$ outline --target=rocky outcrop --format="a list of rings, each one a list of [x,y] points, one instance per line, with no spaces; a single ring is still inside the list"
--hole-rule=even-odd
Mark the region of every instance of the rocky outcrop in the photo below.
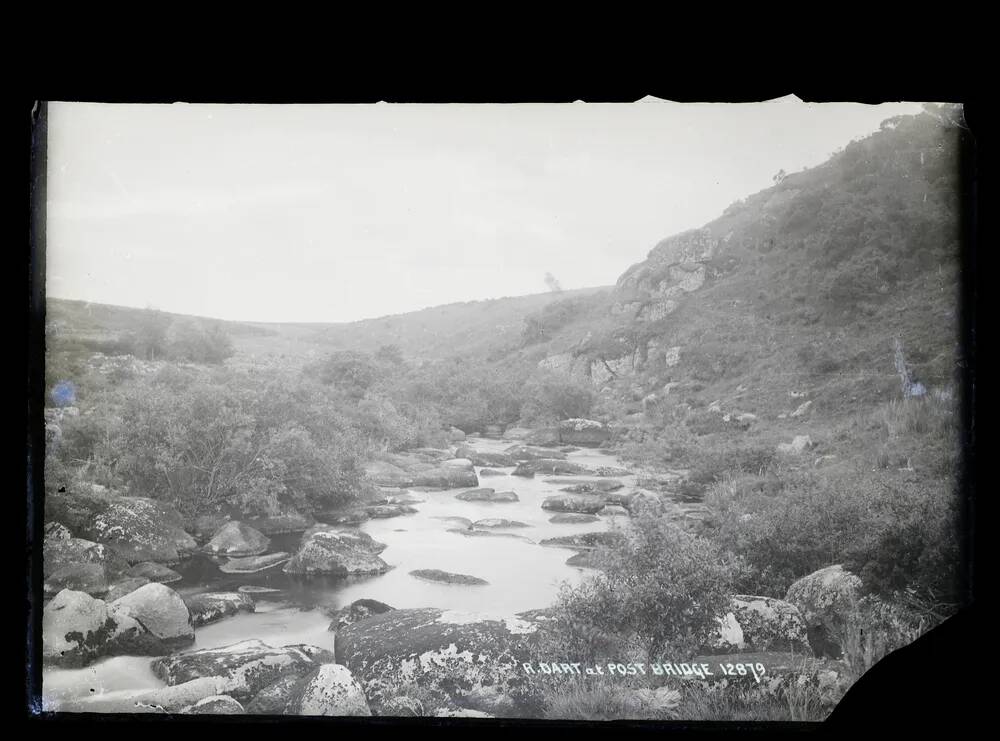
[[[190,613],[182,598],[171,588],[159,583],[149,583],[116,600],[109,607],[117,615],[126,615],[139,623],[153,636],[161,641],[164,645],[172,648],[188,645],[194,641],[194,632]]]
[[[235,592],[213,592],[194,595],[183,600],[190,613],[192,626],[199,627],[242,612],[255,612],[255,604],[253,599],[248,595]]]
[[[222,526],[205,546],[204,550],[210,554],[234,557],[243,557],[260,555],[266,551],[270,544],[270,539],[258,530],[242,522],[232,521]]]
[[[337,634],[336,660],[347,667],[361,684],[374,712],[378,715],[399,692],[400,688],[415,683],[426,691],[444,694],[458,707],[510,716],[520,715],[521,700],[530,689],[530,682],[520,670],[521,662],[529,660],[528,650],[538,625],[519,617],[483,615],[433,608],[396,610],[355,623]]]
[[[335,662],[332,652],[320,647],[305,645],[291,645],[275,648],[257,640],[249,640],[219,648],[198,650],[171,655],[154,660],[150,667],[158,678],[172,686],[204,678],[218,678],[224,681],[225,693],[242,703],[250,701],[261,691],[283,679],[293,678],[301,679],[309,675],[322,665]]]
[[[488,502],[502,503],[519,501],[516,493],[512,491],[497,492],[491,488],[476,488],[457,494],[456,498],[463,501]]]
[[[793,605],[782,600],[759,596],[738,595],[733,598],[730,611],[720,621],[719,628],[705,652],[713,653],[762,652],[768,651],[791,652],[808,655],[812,653],[807,639],[806,626],[798,609]]]
[[[797,607],[805,623],[809,642],[817,656],[839,657],[841,653],[840,641],[848,616],[859,598],[862,584],[861,579],[839,565],[832,565],[801,578],[791,585],[786,594],[785,601]]]
[[[195,540],[183,529],[183,519],[173,507],[153,499],[137,497],[121,497],[109,501],[107,507],[93,518],[83,529],[85,535],[95,541],[109,545],[120,554],[131,564],[149,561],[171,565],[194,552],[197,547]]]
[[[296,574],[324,574],[344,576],[358,574],[379,574],[387,572],[390,567],[377,555],[385,546],[360,533],[342,532],[328,529],[308,532],[299,550],[285,566],[283,570],[287,573]]]
[[[339,664],[330,663],[322,665],[304,679],[293,692],[286,706],[285,713],[295,715],[318,716],[370,716],[371,712],[363,690],[348,668]]]
[[[359,599],[347,606],[329,613],[332,620],[327,630],[338,631],[354,623],[372,616],[384,613],[394,609],[389,605],[373,599]]]
[[[610,429],[602,423],[594,420],[578,418],[563,420],[559,425],[560,442],[573,445],[596,447],[607,441],[611,437]]]
[[[487,581],[478,577],[462,574],[453,573],[435,569],[419,569],[408,572],[413,576],[419,579],[438,583],[464,585],[488,585]]]

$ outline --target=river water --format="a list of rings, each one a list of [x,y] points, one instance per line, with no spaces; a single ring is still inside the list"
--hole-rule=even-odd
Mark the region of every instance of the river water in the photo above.
[[[508,475],[512,468],[502,468],[507,475],[480,477],[480,486],[518,493],[519,501],[507,503],[465,502],[454,497],[464,489],[412,493],[424,502],[415,505],[418,513],[364,522],[360,529],[388,546],[380,555],[392,568],[384,575],[359,578],[294,577],[283,573],[280,566],[257,574],[230,575],[220,572],[216,560],[197,555],[176,568],[185,578],[171,586],[184,596],[209,591],[234,591],[242,585],[266,586],[279,590],[266,598],[258,597],[256,612],[234,616],[196,629],[196,641],[190,650],[223,646],[247,639],[258,639],[272,646],[306,643],[333,650],[333,633],[327,630],[330,620],[323,609],[342,607],[360,598],[376,599],[397,608],[436,607],[475,612],[508,614],[551,605],[561,582],[576,583],[584,576],[584,570],[564,564],[576,551],[537,544],[544,538],[609,529],[612,518],[581,524],[550,524],[553,512],[540,508],[545,497],[559,493],[566,483],[545,483],[551,477],[539,475],[532,479]],[[111,692],[163,687],[150,669],[151,657],[111,657],[81,669],[43,668],[43,703],[46,709],[57,710],[63,701]],[[470,519],[501,518],[523,522],[529,527],[499,530],[522,538],[465,536],[448,530],[459,526],[446,517],[458,517]],[[488,585],[472,586],[431,583],[409,575],[414,569],[438,569],[487,579]],[[615,457],[589,448],[568,454],[567,460],[590,467],[621,465]],[[273,537],[270,550],[295,552],[301,534]],[[498,452],[511,445],[511,441],[471,439],[467,442],[480,451]],[[617,477],[629,492],[636,485],[635,476]]]

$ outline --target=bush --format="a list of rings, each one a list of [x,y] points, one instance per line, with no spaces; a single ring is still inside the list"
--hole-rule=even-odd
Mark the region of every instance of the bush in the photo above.
[[[557,633],[564,642],[566,655],[586,656],[587,660],[613,659],[622,662],[622,657],[639,656],[646,661],[662,660],[664,655],[693,656],[706,644],[717,624],[716,619],[727,611],[732,593],[733,565],[713,543],[685,532],[664,518],[649,516],[635,519],[621,546],[599,550],[596,556],[602,570],[576,587],[565,587],[560,594],[557,610]]]

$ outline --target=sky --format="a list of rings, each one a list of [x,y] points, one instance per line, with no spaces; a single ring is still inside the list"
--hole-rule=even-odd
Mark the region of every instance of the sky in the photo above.
[[[648,99],[633,104],[261,105],[49,103],[46,282],[47,296],[245,321],[340,322],[406,312],[448,303],[545,292],[545,274],[552,273],[564,289],[608,285],[665,237],[709,223],[733,202],[770,186],[775,173],[815,166],[852,140],[874,132],[886,117],[919,112],[920,104],[806,104],[792,97],[756,104],[684,104]]]

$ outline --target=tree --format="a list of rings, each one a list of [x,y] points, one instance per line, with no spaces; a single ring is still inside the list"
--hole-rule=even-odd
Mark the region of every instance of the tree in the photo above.
[[[170,317],[158,310],[151,308],[147,308],[141,312],[137,324],[137,328],[132,335],[132,345],[134,349],[134,354],[144,359],[153,360],[162,355],[166,345],[167,333],[172,321]]]

